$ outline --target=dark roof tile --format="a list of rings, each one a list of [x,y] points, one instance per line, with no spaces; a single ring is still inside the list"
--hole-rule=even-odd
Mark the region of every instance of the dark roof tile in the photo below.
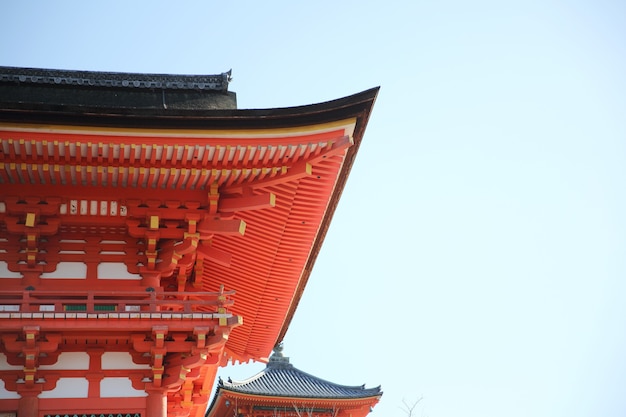
[[[231,78],[231,71],[215,75],[181,75],[159,74],[142,74],[130,73],[58,70],[31,68],[0,67],[0,81],[7,82],[34,83],[34,84],[79,85],[103,87],[148,88],[198,90],[227,91],[229,82]]]
[[[280,351],[276,349],[265,369],[249,379],[242,381],[220,381],[219,388],[234,392],[256,395],[303,398],[345,399],[373,397],[382,394],[380,387],[368,388],[364,386],[349,386],[336,384],[311,375],[296,368],[290,363],[288,358],[284,357]]]

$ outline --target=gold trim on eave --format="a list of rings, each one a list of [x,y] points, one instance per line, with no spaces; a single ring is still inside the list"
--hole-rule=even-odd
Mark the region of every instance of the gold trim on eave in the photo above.
[[[134,136],[138,137],[153,136],[174,138],[187,137],[194,138],[198,137],[219,138],[242,137],[258,138],[267,137],[288,137],[294,134],[303,133],[322,132],[344,127],[354,127],[357,120],[356,116],[349,118],[327,123],[279,128],[239,129],[165,129],[133,128],[93,127],[88,128],[76,126],[41,124],[20,124],[0,123],[0,131],[65,134],[80,134],[110,136]]]

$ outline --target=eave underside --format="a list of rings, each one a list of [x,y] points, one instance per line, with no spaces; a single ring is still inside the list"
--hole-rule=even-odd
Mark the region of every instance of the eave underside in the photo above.
[[[161,206],[207,198],[211,185],[216,184],[221,197],[275,195],[275,207],[231,213],[233,219],[245,222],[245,236],[214,235],[209,246],[230,258],[224,262],[206,262],[202,274],[202,290],[215,291],[222,285],[237,292],[233,313],[244,317],[244,324],[232,333],[226,348],[232,359],[243,360],[266,358],[273,346],[284,336],[303,290],[350,169],[377,93],[377,88],[356,95],[325,103],[294,108],[255,110],[218,110],[214,111],[94,109],[77,113],[75,109],[44,104],[14,104],[0,108],[0,131],[2,143],[0,158],[0,194],[4,196],[61,198],[68,212],[72,198],[92,200],[103,196],[119,205],[132,198]],[[95,219],[72,217],[67,211],[63,220],[67,231],[78,230]],[[96,221],[99,225],[121,230],[128,226],[127,220],[118,216]]]
[[[121,203],[135,194],[137,199],[152,200],[161,205],[206,197],[211,184],[218,184],[221,196],[234,197],[246,194],[275,196],[275,206],[234,213],[234,219],[246,222],[245,236],[217,235],[211,240],[211,247],[230,256],[228,262],[206,262],[202,275],[202,290],[215,291],[221,285],[237,291],[233,313],[244,317],[244,324],[231,334],[226,349],[231,358],[244,361],[266,357],[286,331],[322,241],[360,141],[376,92],[372,90],[353,97],[301,108],[212,113],[219,129],[180,129],[181,120],[176,117],[155,122],[177,125],[153,131],[119,126],[130,121],[113,117],[109,127],[83,125],[88,121],[109,119],[102,115],[80,117],[67,113],[65,120],[75,119],[74,127],[38,124],[53,113],[19,109],[0,113],[3,120],[0,192],[5,196],[32,197],[60,197],[68,207],[71,197],[93,199],[97,196],[119,196]],[[73,218],[66,211],[65,218],[73,231],[92,220]],[[122,230],[128,223],[120,217],[107,219],[112,230]],[[256,166],[250,165],[255,158],[250,151],[251,146],[271,157],[256,157]],[[213,120],[199,117],[196,122],[206,127]],[[223,127],[233,125],[248,127],[243,130]],[[15,124],[15,115],[21,115],[22,124]],[[206,146],[202,153],[197,146]]]
[[[352,409],[356,415],[365,415],[380,401],[380,395],[360,398],[322,398],[251,395],[234,392],[224,388],[218,388],[213,401],[207,413],[207,417],[228,416],[234,407],[261,412],[291,411],[295,414],[310,411],[320,415],[336,415],[341,411],[349,413]],[[339,414],[343,415],[353,415],[351,414]]]

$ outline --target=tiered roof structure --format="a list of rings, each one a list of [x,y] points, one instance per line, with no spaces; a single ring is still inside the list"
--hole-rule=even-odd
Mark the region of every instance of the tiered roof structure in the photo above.
[[[289,108],[237,110],[235,94],[228,91],[229,73],[209,76],[109,73],[0,67],[0,382],[0,408],[38,417],[62,412],[70,397],[73,413],[100,410],[132,412],[151,416],[203,416],[217,367],[231,361],[263,360],[284,336],[305,287],[355,157],[377,93],[377,88],[326,103]],[[112,388],[116,381],[127,385],[126,395]]]
[[[315,415],[317,417],[359,417],[367,415],[382,395],[380,387],[368,388],[364,386],[345,386],[324,380],[295,368],[283,354],[281,344],[275,349],[264,370],[244,381],[227,381],[220,380],[211,406],[207,413],[207,417],[228,417],[234,415],[245,417],[273,416],[274,417]]]

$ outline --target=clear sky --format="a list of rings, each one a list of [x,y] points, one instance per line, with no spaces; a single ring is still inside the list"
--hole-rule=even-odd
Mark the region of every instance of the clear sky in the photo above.
[[[358,157],[305,293],[285,340],[285,353],[298,368],[334,382],[355,385],[382,386],[385,393],[372,415],[382,417],[402,416],[402,399],[412,402],[423,396],[415,417],[533,417],[626,416],[626,99],[626,3],[621,1],[336,1],[105,1],[20,1],[3,1],[0,13],[0,65],[110,71],[211,74],[234,69],[231,90],[238,93],[239,108],[285,107],[329,100],[381,85],[381,90]],[[225,369],[222,375],[242,379],[263,367],[258,365]]]

